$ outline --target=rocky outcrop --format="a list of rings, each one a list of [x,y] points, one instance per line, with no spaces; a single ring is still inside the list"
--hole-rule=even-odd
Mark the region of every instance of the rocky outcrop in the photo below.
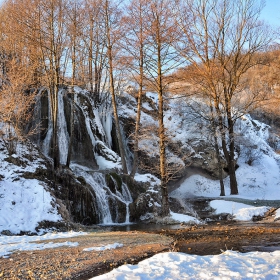
[[[35,172],[32,173],[28,172],[23,173],[22,177],[26,179],[36,179],[40,181],[44,181],[49,187],[48,189],[51,193],[56,199],[59,206],[58,210],[62,217],[65,221],[78,223],[86,225],[97,224],[100,222],[99,214],[96,205],[96,196],[90,185],[88,185],[82,177],[76,177],[70,170],[66,169],[61,169],[54,172],[52,171],[51,166],[47,163],[47,169],[43,168],[37,168]]]
[[[166,102],[165,107],[166,115],[164,120],[166,128],[166,149],[169,172],[177,179],[185,176],[188,166],[197,167],[201,168],[214,178],[218,178],[218,162],[212,138],[208,129],[209,125],[205,121],[200,123],[192,119],[191,114],[184,101],[180,101],[176,108],[174,104]],[[157,132],[157,107],[155,98],[144,95],[143,98],[142,120],[141,127],[146,127],[141,134],[139,141],[141,146],[139,153],[140,167],[139,171],[145,173],[151,173],[159,177],[159,171],[157,167],[159,163]],[[127,113],[124,109],[121,118],[125,135],[133,135],[132,126],[135,121],[135,114],[132,108],[136,108],[136,100],[131,96],[124,95],[120,100],[124,106],[128,109]],[[221,157],[223,172],[223,177],[227,177],[226,167],[227,165],[225,160]],[[182,137],[179,135],[186,135],[186,137]],[[187,108],[185,110],[183,106]],[[146,133],[146,136],[142,133]]]
[[[74,125],[73,136],[72,151],[72,155],[71,160],[76,163],[83,165],[88,166],[94,169],[98,169],[98,166],[95,159],[94,150],[90,136],[87,130],[86,121],[85,117],[82,110],[78,105],[74,103]],[[71,100],[69,94],[64,96],[64,109],[67,126],[68,135],[72,134],[71,133],[71,122],[70,124],[71,116]],[[84,97],[83,98],[88,107],[91,103]],[[98,135],[97,131],[94,131],[95,135],[99,136]],[[92,113],[91,117],[94,121],[94,116]]]

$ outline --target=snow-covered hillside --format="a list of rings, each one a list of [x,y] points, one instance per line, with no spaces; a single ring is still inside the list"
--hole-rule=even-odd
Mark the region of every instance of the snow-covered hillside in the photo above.
[[[236,172],[239,190],[239,197],[253,199],[280,199],[280,156],[276,152],[269,144],[270,139],[274,138],[274,147],[279,146],[279,138],[272,133],[269,126],[251,118],[250,115],[244,115],[237,120],[235,124],[236,142],[236,156],[238,168]],[[217,177],[218,164],[214,150],[214,140],[207,120],[203,118],[203,114],[207,114],[207,107],[203,101],[196,99],[187,99],[180,96],[167,96],[164,122],[169,137],[169,141],[167,152],[167,159],[171,162],[177,161],[184,165],[196,166]],[[144,130],[152,126],[157,127],[157,122],[155,113],[155,109],[157,105],[157,95],[152,93],[147,93],[143,104],[144,110],[141,116],[142,131],[147,133],[140,135],[140,148],[145,154],[151,162],[158,154],[156,129]],[[209,179],[199,175],[193,175],[185,180],[177,191],[171,195],[185,197],[190,195],[203,196],[219,196],[219,181]],[[121,107],[120,114],[128,118],[135,118],[135,100],[130,95],[125,95],[126,100]],[[225,177],[226,195],[229,195],[229,179]],[[177,149],[176,153],[172,150]]]
[[[135,193],[131,193],[127,185],[122,182],[120,159],[114,148],[112,110],[98,109],[93,106],[93,102],[86,91],[76,88],[75,103],[75,143],[79,149],[73,148],[73,156],[68,177],[73,181],[66,189],[62,189],[67,177],[62,177],[54,190],[43,179],[35,179],[33,174],[39,170],[46,171],[46,158],[40,154],[33,143],[18,143],[16,154],[9,155],[3,141],[0,141],[1,158],[0,169],[0,232],[10,231],[15,234],[22,232],[41,232],[35,230],[41,221],[57,222],[66,218],[59,213],[67,211],[79,217],[74,221],[106,224],[130,222],[132,216],[143,219],[151,218],[154,210],[160,208],[159,180],[153,175],[144,174],[145,169],[140,170],[142,174],[137,174],[134,183],[142,186],[134,189]],[[168,99],[165,110],[165,123],[170,141],[167,151],[169,163],[177,163],[184,168],[178,174],[181,178],[181,184],[170,195],[180,201],[192,197],[208,197],[215,200],[220,193],[218,180],[196,174],[189,176],[187,166],[198,166],[214,176],[217,164],[213,150],[213,140],[206,122],[195,118],[192,110],[195,105],[204,106],[197,100],[187,100],[175,97]],[[240,193],[233,199],[262,200],[280,200],[280,173],[279,167],[280,157],[268,143],[270,138],[269,126],[252,119],[249,115],[245,115],[236,122],[235,128],[238,146],[236,153],[238,168],[236,174]],[[156,157],[158,153],[156,132],[157,122],[156,118],[157,96],[151,92],[144,98],[142,117],[142,133],[146,128],[153,127],[142,134],[139,140],[141,153],[151,166],[156,164]],[[62,163],[65,164],[69,141],[69,98],[65,90],[60,90],[59,95],[59,118],[60,122],[59,139]],[[240,219],[251,219],[257,213],[263,214],[268,208],[243,210],[244,215],[233,211],[233,209],[246,209],[246,205],[239,205],[235,202],[225,202],[225,204],[213,204],[212,208],[217,209],[217,213],[223,212],[236,215]],[[135,98],[123,92],[119,104],[119,113],[125,129],[126,120],[132,121],[135,117]],[[50,123],[48,123],[37,142],[48,158],[50,149]],[[187,212],[192,216],[179,215],[171,211],[173,220],[198,222],[196,214]],[[226,195],[225,200],[229,199],[229,180],[225,178]],[[59,192],[69,192],[70,187],[71,197],[60,194],[60,199],[53,197]],[[128,146],[132,139],[124,139]],[[88,211],[95,212],[90,219]],[[128,158],[131,158],[131,151],[127,150]],[[78,189],[73,191],[75,183]],[[75,198],[82,201],[76,203]]]
[[[13,234],[18,234],[22,232],[36,232],[35,228],[39,226],[38,223],[46,220],[56,222],[62,220],[62,218],[58,211],[59,206],[54,198],[47,189],[47,186],[44,182],[31,178],[36,169],[46,170],[46,166],[40,155],[32,143],[24,144],[18,142],[16,154],[9,155],[2,139],[0,142],[0,199],[0,233],[3,231],[9,231]],[[37,231],[39,234],[40,230]]]

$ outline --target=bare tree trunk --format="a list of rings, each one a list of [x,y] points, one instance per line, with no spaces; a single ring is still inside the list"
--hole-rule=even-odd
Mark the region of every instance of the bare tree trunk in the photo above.
[[[158,78],[157,77],[158,100],[158,120],[159,126],[158,130],[159,136],[159,142],[160,164],[161,187],[162,197],[162,211],[160,215],[165,216],[169,215],[169,203],[168,199],[167,178],[166,165],[165,136],[164,118],[163,101],[163,87],[162,76],[161,53],[161,47],[160,32],[159,21],[156,22],[157,26],[156,34],[157,40],[157,72]]]
[[[225,196],[225,191],[223,179],[221,160],[221,157],[219,152],[218,139],[216,133],[216,122],[215,120],[216,118],[214,114],[214,111],[211,100],[210,98],[210,102],[211,120],[211,129],[213,134],[214,140],[214,146],[217,158],[218,164],[218,171],[220,186],[220,196]]]
[[[138,157],[139,151],[139,133],[140,129],[141,109],[142,105],[143,85],[143,67],[140,66],[140,77],[138,97],[137,104],[137,111],[135,128],[134,141],[134,157],[132,169],[130,175],[133,179],[134,177],[138,167],[139,155]]]
[[[53,96],[54,94],[53,101],[54,101],[52,114],[53,122],[53,135],[52,139],[53,147],[53,163],[54,169],[58,169],[60,165],[60,154],[58,142],[58,108],[57,104],[58,100],[58,84],[54,86],[54,91]]]
[[[90,86],[90,90],[92,93],[94,88],[93,85],[93,26],[94,24],[93,19],[90,19],[90,35],[89,52],[89,80]]]
[[[230,140],[229,147],[229,160],[228,164],[230,180],[230,185],[231,195],[237,195],[238,193],[238,187],[237,182],[235,168],[235,161],[234,157],[235,153],[235,144],[234,137],[233,124],[231,116],[228,118],[229,134],[229,142]]]
[[[74,86],[72,82],[71,93],[70,91],[71,101],[71,107],[70,124],[70,136],[69,140],[68,151],[66,165],[69,168],[71,160],[72,155],[72,151],[74,128]]]
[[[75,2],[73,5],[73,11],[72,18],[70,15],[70,23],[72,26],[71,45],[72,43],[72,78],[70,94],[71,100],[71,104],[70,125],[70,136],[69,140],[67,158],[66,162],[66,166],[69,168],[71,160],[72,152],[72,148],[74,133],[74,95],[75,93],[74,88],[76,77],[76,51],[77,31],[77,7]],[[71,9],[69,12],[72,13]],[[72,8],[71,6],[70,9]]]
[[[109,63],[110,86],[111,95],[112,99],[112,103],[114,116],[115,121],[116,131],[118,142],[120,153],[122,165],[123,170],[124,174],[128,174],[127,166],[126,164],[125,153],[121,132],[118,115],[117,106],[115,95],[114,77],[113,72],[113,59],[112,50],[111,35],[110,24],[109,11],[109,7],[108,0],[106,0],[105,4],[106,24],[107,42],[108,46],[107,47],[107,51]]]
[[[230,150],[228,151],[225,132],[225,127],[223,123],[223,119],[222,112],[220,111],[218,102],[215,98],[215,108],[218,115],[219,123],[219,129],[221,134],[222,146],[225,158],[227,162],[228,172],[230,179],[230,184],[231,194],[238,194],[237,182],[236,177],[235,171],[234,150],[234,139],[232,138],[233,134],[233,125],[231,128],[229,123],[228,125],[229,139],[230,143],[229,146]]]
[[[137,105],[137,111],[135,128],[134,141],[134,157],[132,169],[130,176],[134,178],[136,172],[138,167],[139,158],[139,137],[140,125],[141,113],[142,101],[143,89],[144,67],[144,49],[143,28],[143,17],[141,9],[141,3],[140,6],[140,16],[139,14],[140,19],[139,23],[140,27],[139,34],[139,68],[140,72],[139,83],[139,87]]]

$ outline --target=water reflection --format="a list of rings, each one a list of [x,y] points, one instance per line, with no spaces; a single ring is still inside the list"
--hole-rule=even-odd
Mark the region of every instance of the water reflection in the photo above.
[[[164,230],[174,230],[182,228],[180,224],[167,225],[148,223],[150,224],[144,223],[130,223],[128,224],[116,224],[104,225],[100,225],[101,229],[108,231],[125,231],[123,232],[132,231],[146,231],[150,232]]]

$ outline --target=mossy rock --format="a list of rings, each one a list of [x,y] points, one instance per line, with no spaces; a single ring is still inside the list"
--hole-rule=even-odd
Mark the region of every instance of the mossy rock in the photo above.
[[[122,186],[122,178],[116,173],[110,173],[110,175],[114,178],[117,183],[118,190],[121,190]]]
[[[133,199],[134,201],[141,193],[145,193],[151,184],[143,182],[138,182],[131,177],[132,176],[126,175],[122,175],[122,180],[127,186],[130,192]]]

